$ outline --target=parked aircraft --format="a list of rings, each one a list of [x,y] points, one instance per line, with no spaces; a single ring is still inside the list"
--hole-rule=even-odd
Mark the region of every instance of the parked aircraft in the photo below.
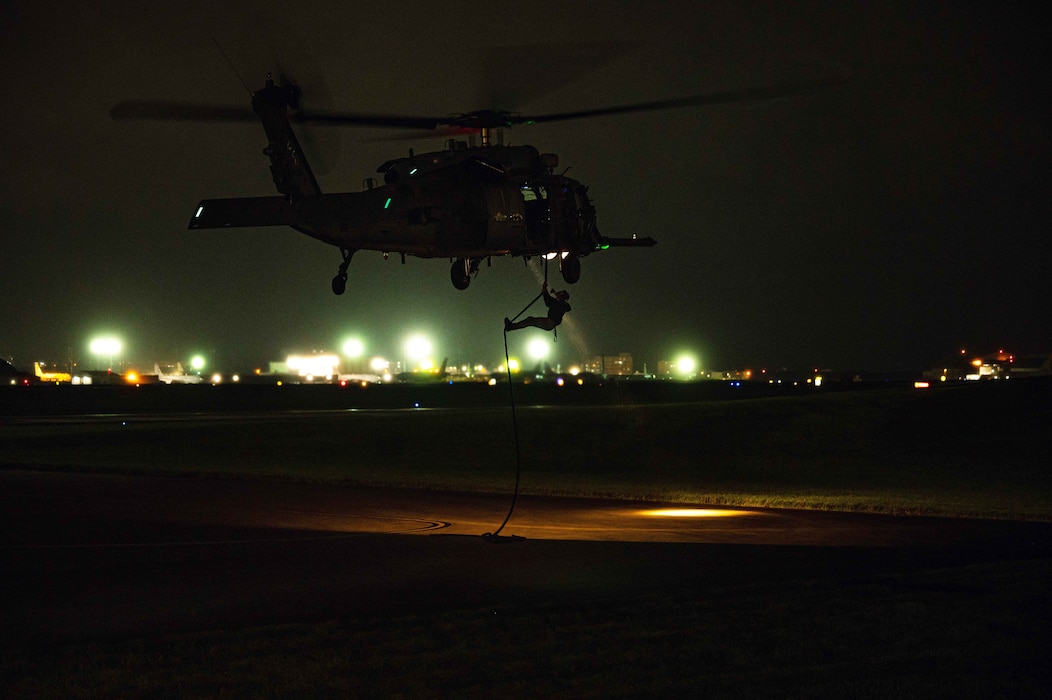
[[[444,359],[440,369],[434,370],[408,371],[397,373],[394,377],[395,381],[402,383],[413,383],[417,384],[432,383],[441,383],[449,381],[447,369],[447,359]]]
[[[185,373],[181,363],[176,363],[176,368],[174,373],[170,374],[163,373],[157,363],[154,364],[154,370],[160,382],[167,384],[177,383],[178,384],[198,384],[202,382],[202,377],[198,375]]]
[[[68,383],[72,382],[72,377],[70,373],[64,372],[51,372],[43,370],[39,362],[34,362],[34,371],[36,376],[41,382],[56,383]]]

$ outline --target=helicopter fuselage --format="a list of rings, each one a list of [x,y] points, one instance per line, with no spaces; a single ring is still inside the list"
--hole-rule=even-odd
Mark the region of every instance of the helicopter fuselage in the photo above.
[[[559,252],[584,256],[600,247],[594,212],[583,186],[575,180],[540,170],[529,173],[521,169],[511,177],[498,157],[505,154],[510,162],[540,162],[535,148],[524,146],[497,153],[502,147],[488,147],[484,153],[455,152],[459,157],[450,164],[440,161],[445,153],[427,154],[381,165],[389,183],[353,193],[325,194],[294,194],[272,197],[202,200],[188,225],[192,229],[287,225],[307,235],[346,250],[366,250],[401,253],[424,258],[485,258],[493,256],[532,256]],[[426,167],[439,161],[438,167]]]

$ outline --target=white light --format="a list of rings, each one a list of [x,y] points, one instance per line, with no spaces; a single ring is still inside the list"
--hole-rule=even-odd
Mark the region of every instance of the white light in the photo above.
[[[411,360],[420,360],[425,358],[430,354],[432,349],[431,343],[424,335],[413,335],[408,338],[405,344],[405,350],[407,357]]]
[[[349,358],[357,358],[363,355],[365,349],[363,341],[357,338],[349,338],[343,344],[342,349],[345,356]]]
[[[199,218],[203,212],[204,207],[202,204],[198,209],[196,213],[194,218]]]
[[[677,370],[684,375],[690,375],[694,373],[697,367],[697,362],[693,357],[685,355],[679,358],[676,363]]]
[[[541,360],[547,357],[550,348],[546,340],[539,337],[537,337],[530,340],[527,347],[530,356],[536,360]]]
[[[307,356],[289,355],[286,361],[286,367],[297,372],[299,376],[307,378],[309,382],[316,376],[330,378],[336,373],[336,369],[339,363],[339,358],[335,355],[311,355]]]
[[[116,355],[120,353],[122,348],[122,344],[120,340],[114,337],[102,337],[94,339],[90,342],[89,349],[93,355]]]

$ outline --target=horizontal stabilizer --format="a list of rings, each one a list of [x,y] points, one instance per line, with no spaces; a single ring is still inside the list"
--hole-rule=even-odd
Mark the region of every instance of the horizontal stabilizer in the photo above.
[[[600,244],[600,248],[617,247],[651,247],[656,245],[656,240],[650,237],[639,238],[634,236],[630,238],[614,238],[602,237]]]
[[[289,198],[281,196],[269,197],[217,199],[207,199],[200,202],[188,226],[189,229],[276,226],[290,225],[291,213]]]

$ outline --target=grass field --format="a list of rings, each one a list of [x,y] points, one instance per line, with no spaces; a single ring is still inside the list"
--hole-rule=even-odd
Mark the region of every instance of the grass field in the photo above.
[[[272,479],[481,492],[505,492],[513,488],[518,432],[524,493],[798,508],[1002,518],[1052,519],[1052,473],[1045,466],[1052,449],[1052,432],[1046,428],[1051,401],[1043,383],[1023,387],[969,385],[929,392],[902,390],[835,393],[796,397],[666,404],[518,407],[514,423],[510,408],[462,408],[450,410],[347,411],[288,414],[174,416],[169,420],[124,416],[88,422],[0,425],[0,466]]]

